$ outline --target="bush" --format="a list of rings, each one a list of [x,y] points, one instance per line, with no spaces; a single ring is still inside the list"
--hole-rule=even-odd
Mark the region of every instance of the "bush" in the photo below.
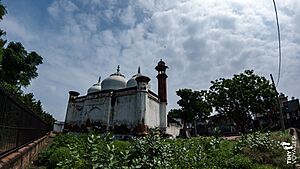
[[[129,141],[124,141],[112,140],[111,135],[106,135],[102,136],[97,134],[67,135],[61,135],[56,137],[52,145],[45,151],[40,154],[37,163],[46,165],[49,168],[75,168],[79,169],[88,168],[145,168],[149,169],[154,168],[210,168],[246,169],[251,168],[288,168],[292,166],[286,164],[286,153],[279,144],[279,142],[272,139],[274,135],[257,133],[242,136],[238,141],[228,141],[218,137],[201,137],[189,139],[163,140],[157,132],[153,132],[150,136],[135,138]]]
[[[263,134],[259,132],[255,132],[255,133],[247,135],[243,135],[238,141],[235,146],[234,149],[235,154],[239,153],[243,154],[249,158],[254,162],[260,164],[269,164],[277,167],[284,168],[290,168],[293,166],[286,164],[286,158],[287,154],[286,152],[281,145],[280,146],[281,141],[288,139],[285,135],[285,137],[279,137],[278,134],[274,135],[275,134],[265,133]],[[277,140],[272,139],[277,137]]]

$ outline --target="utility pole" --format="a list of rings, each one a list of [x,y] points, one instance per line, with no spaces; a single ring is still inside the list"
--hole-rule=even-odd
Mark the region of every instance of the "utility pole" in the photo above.
[[[281,129],[283,132],[285,130],[285,126],[284,121],[282,110],[280,102],[278,95],[278,93],[274,82],[272,74],[270,74],[270,75],[272,82],[273,87],[276,93],[276,97],[277,101],[280,114]]]

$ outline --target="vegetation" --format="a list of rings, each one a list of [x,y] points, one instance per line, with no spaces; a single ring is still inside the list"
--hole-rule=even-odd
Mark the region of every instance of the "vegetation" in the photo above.
[[[55,120],[48,112],[43,111],[42,106],[40,101],[35,101],[33,93],[25,94],[21,89],[21,87],[26,87],[30,85],[30,81],[38,76],[37,70],[37,66],[43,63],[42,61],[43,59],[40,55],[33,51],[28,53],[20,42],[10,42],[6,45],[7,41],[2,38],[6,34],[4,30],[0,30],[0,78],[1,86],[13,95],[17,96],[23,103],[31,109],[48,124],[52,126]],[[4,16],[7,12],[4,6],[0,3],[0,20],[2,20]]]
[[[258,115],[268,115],[269,119],[276,119],[276,92],[270,83],[265,77],[256,75],[253,70],[246,70],[246,71],[229,79],[221,78],[211,82],[212,84],[208,91],[204,90],[198,91],[193,91],[190,89],[179,89],[176,93],[181,99],[177,102],[181,109],[172,109],[169,113],[169,117],[181,118],[185,122],[191,123],[193,119],[197,119],[197,116],[202,122],[211,114],[214,107],[215,112],[217,112],[219,117],[229,120],[239,132],[244,133],[250,130],[255,130],[253,123],[253,119]],[[271,121],[269,125],[273,125]]]
[[[231,120],[236,127],[240,132],[245,133],[246,128],[251,128],[251,122],[253,118],[258,114],[262,115],[274,112],[274,108],[276,107],[276,92],[273,88],[269,81],[265,77],[259,76],[254,74],[254,71],[250,70],[246,70],[245,72],[238,75],[234,75],[232,79],[227,79],[221,78],[218,80],[213,81],[209,91],[210,95],[210,99],[211,103],[215,109],[218,113],[227,117]]]
[[[212,109],[211,105],[207,102],[207,91],[193,91],[190,89],[181,89],[175,92],[181,98],[177,103],[182,108],[178,109],[174,109],[170,110],[169,114],[171,117],[180,118],[183,120],[184,124],[193,122],[193,120],[197,119],[198,121],[202,121],[202,122],[207,119],[207,118],[210,114],[212,110]]]
[[[189,139],[163,140],[158,133],[154,131],[151,135],[126,141],[113,140],[109,135],[101,136],[97,134],[65,135],[63,134],[56,137],[53,144],[47,149],[41,153],[35,163],[38,165],[42,165],[48,168],[140,168],[228,168],[232,169],[271,168],[293,168],[291,164],[286,164],[286,151],[279,145],[283,141],[291,141],[287,133],[278,132],[276,133],[255,133],[242,136],[238,141],[230,141],[217,137],[200,137]]]

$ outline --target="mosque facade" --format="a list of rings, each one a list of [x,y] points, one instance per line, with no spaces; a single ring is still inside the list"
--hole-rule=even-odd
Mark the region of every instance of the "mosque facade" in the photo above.
[[[76,91],[70,91],[65,121],[65,129],[71,131],[83,131],[93,128],[103,132],[110,131],[117,134],[128,134],[141,135],[148,134],[150,128],[159,127],[162,131],[166,131],[167,127],[167,112],[166,108],[167,104],[167,79],[166,70],[168,67],[163,60],[160,60],[155,68],[157,72],[158,90],[157,94],[151,91],[149,81],[152,79],[140,73],[140,68],[138,69],[138,73],[132,76],[132,78],[127,81],[124,75],[120,72],[119,65],[116,73],[114,73],[102,81],[99,78],[98,82],[89,88],[86,95],[82,96]]]

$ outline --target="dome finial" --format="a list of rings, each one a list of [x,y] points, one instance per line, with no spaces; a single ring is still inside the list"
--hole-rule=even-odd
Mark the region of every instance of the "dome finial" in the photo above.
[[[141,72],[140,69],[140,65],[138,68],[138,74],[142,73]]]
[[[120,72],[120,66],[118,64],[117,71],[118,72]]]
[[[99,84],[101,80],[101,76],[99,76],[98,82]]]

